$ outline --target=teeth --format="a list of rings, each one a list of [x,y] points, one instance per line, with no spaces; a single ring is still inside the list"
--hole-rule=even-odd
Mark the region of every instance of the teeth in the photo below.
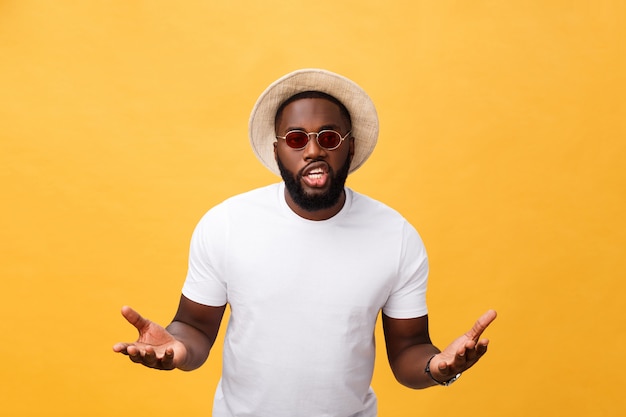
[[[313,170],[307,174],[308,177],[315,178],[320,178],[323,176],[324,172],[322,169],[315,169]]]

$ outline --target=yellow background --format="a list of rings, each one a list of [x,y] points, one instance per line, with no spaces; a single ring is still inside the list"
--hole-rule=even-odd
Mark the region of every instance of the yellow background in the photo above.
[[[501,315],[487,333],[493,342],[487,357],[452,387],[414,392],[398,385],[389,372],[381,337],[374,380],[381,416],[507,416],[550,415],[619,416],[626,414],[624,356],[626,344],[623,295],[626,272],[626,134],[626,7],[622,1],[376,1],[372,0],[158,1],[66,1],[0,0],[0,179],[2,187],[0,262],[0,415],[9,416],[208,415],[220,370],[221,347],[217,347],[204,367],[194,372],[159,372],[136,366],[110,349],[115,342],[135,339],[135,332],[118,313],[124,303],[165,325],[174,313],[185,274],[188,243],[193,228],[204,211],[229,196],[278,180],[255,160],[247,141],[248,112],[263,89],[282,74],[301,67],[322,67],[344,74],[364,86],[378,106],[381,123],[380,144],[367,164],[349,178],[349,186],[397,208],[419,229],[432,261],[429,300],[432,339],[441,347],[466,330],[486,308],[496,308]]]

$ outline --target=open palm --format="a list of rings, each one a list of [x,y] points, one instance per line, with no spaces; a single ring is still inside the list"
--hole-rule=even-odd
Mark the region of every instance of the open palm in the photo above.
[[[138,312],[127,306],[122,308],[122,314],[126,319],[130,323],[138,330],[139,334],[137,341],[130,343],[124,342],[118,343],[112,347],[114,351],[128,355],[133,362],[140,363],[148,367],[167,370],[176,368],[183,363],[187,355],[186,347],[164,328],[156,323],[144,318]]]
[[[447,380],[459,373],[463,372],[473,366],[487,350],[488,339],[479,339],[482,333],[496,317],[496,312],[493,310],[489,310],[480,317],[469,331],[456,339],[446,347],[443,351],[432,358],[430,366],[431,373],[435,379],[442,382]]]

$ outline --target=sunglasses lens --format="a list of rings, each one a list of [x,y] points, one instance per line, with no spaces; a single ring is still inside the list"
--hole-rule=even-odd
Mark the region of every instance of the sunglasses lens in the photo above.
[[[300,149],[304,148],[307,144],[309,139],[308,135],[304,132],[300,131],[291,131],[286,135],[285,140],[287,145],[292,148],[296,149]]]
[[[340,144],[341,140],[341,136],[337,132],[329,130],[319,132],[318,138],[318,142],[323,148],[332,149],[336,148]]]

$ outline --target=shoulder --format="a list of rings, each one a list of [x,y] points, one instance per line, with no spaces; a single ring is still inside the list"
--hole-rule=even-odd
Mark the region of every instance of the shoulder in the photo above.
[[[234,218],[239,218],[242,216],[247,216],[269,210],[275,210],[278,199],[279,191],[279,184],[274,184],[262,187],[241,193],[228,198],[206,211],[199,221],[199,226],[213,226],[222,225]]]
[[[351,199],[350,216],[354,222],[363,225],[367,225],[367,229],[376,231],[380,233],[389,233],[401,236],[403,241],[407,239],[415,240],[421,245],[421,237],[416,229],[403,215],[393,208],[375,199],[347,188],[347,192]]]
[[[256,202],[261,203],[266,203],[273,200],[278,195],[280,187],[280,183],[273,184],[254,189],[231,197],[225,200],[217,206],[231,206],[244,205]]]
[[[378,216],[377,219],[386,219],[389,221],[395,221],[403,223],[408,222],[400,213],[391,207],[380,201],[366,195],[360,193],[348,188],[345,189],[351,201],[351,214],[357,215]]]
[[[245,209],[247,211],[249,211],[256,207],[272,205],[276,204],[277,198],[279,194],[279,184],[273,184],[258,188],[238,194],[228,198],[215,206],[208,210],[207,215],[216,212],[233,211]]]

